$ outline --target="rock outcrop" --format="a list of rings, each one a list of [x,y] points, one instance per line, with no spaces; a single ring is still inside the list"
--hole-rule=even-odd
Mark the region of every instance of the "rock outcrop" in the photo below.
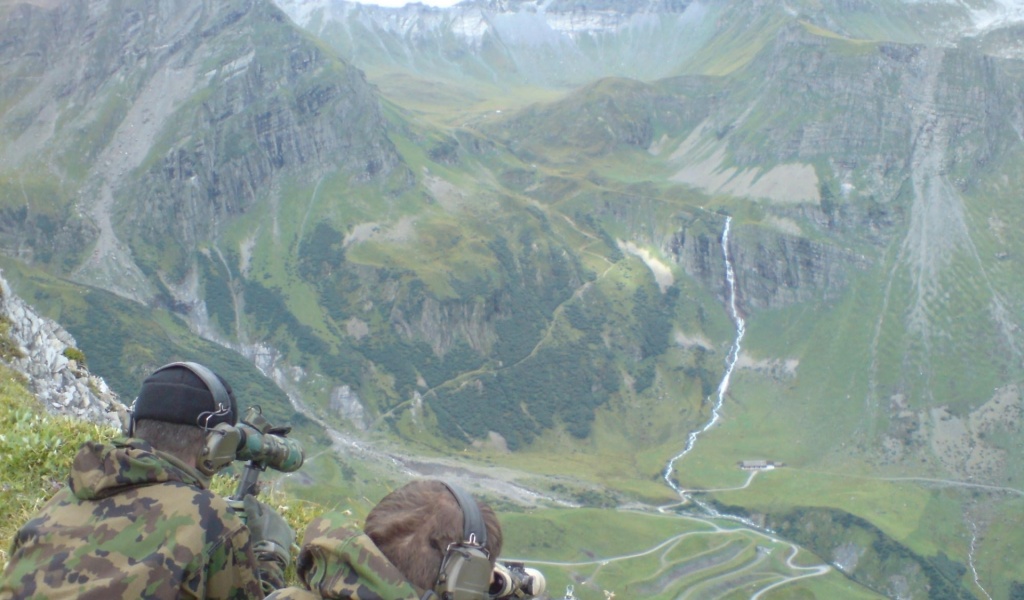
[[[6,280],[0,274],[0,319],[7,319],[9,340],[19,349],[8,360],[9,366],[26,377],[30,389],[49,412],[118,427],[121,422],[119,415],[126,409],[102,378],[91,374],[74,356],[78,352],[74,338],[56,322],[42,316],[12,292]]]

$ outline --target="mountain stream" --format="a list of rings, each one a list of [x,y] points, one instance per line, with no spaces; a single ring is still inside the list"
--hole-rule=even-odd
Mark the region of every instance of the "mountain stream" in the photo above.
[[[722,237],[723,257],[728,287],[728,298],[729,314],[736,327],[736,336],[726,357],[724,373],[715,393],[711,414],[707,422],[701,427],[690,432],[683,449],[669,460],[663,473],[664,482],[679,495],[683,503],[691,502],[701,508],[705,516],[733,520],[758,531],[764,530],[751,520],[735,515],[722,514],[681,487],[672,477],[676,464],[692,451],[699,437],[717,424],[721,417],[721,413],[732,375],[738,361],[742,340],[745,334],[745,321],[738,311],[737,304],[737,290],[734,266],[729,251],[729,239],[732,217],[726,217]],[[751,484],[752,476],[744,487]]]
[[[741,347],[741,342],[745,333],[745,322],[738,312],[736,298],[736,286],[735,273],[729,251],[728,243],[732,217],[726,217],[722,238],[723,255],[728,286],[729,304],[730,315],[736,327],[736,336],[726,358],[724,375],[716,391],[716,397],[709,420],[702,427],[691,432],[688,436],[684,448],[668,462],[663,474],[666,484],[679,494],[682,499],[687,499],[687,493],[670,477],[675,469],[675,464],[689,453],[695,447],[698,437],[713,427],[720,419],[721,411],[729,385],[732,374],[736,365]]]

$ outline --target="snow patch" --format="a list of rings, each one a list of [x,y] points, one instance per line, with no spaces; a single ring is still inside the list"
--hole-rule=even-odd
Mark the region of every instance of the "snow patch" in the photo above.
[[[1019,0],[991,0],[972,3],[985,5],[981,8],[975,8],[968,2],[964,0],[903,0],[906,4],[929,5],[952,5],[965,10],[972,23],[973,29],[962,32],[966,35],[978,34],[988,30],[1024,22],[1024,4]]]

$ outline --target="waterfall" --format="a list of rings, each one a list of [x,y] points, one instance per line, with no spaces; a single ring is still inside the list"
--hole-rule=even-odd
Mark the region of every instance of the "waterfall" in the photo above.
[[[973,520],[968,520],[971,531],[971,539],[968,556],[968,561],[969,567],[973,575],[974,582],[975,584],[988,600],[992,600],[991,596],[981,583],[979,574],[976,567],[975,560],[975,555],[977,539],[977,526]]]
[[[714,426],[720,418],[721,411],[733,371],[738,359],[741,347],[741,342],[745,333],[745,322],[738,312],[735,273],[729,251],[729,237],[732,217],[726,217],[722,238],[723,255],[728,287],[728,302],[730,315],[736,327],[736,336],[726,358],[724,373],[715,393],[715,400],[709,420],[700,428],[690,432],[684,448],[669,461],[663,473],[663,478],[668,486],[678,493],[682,499],[686,497],[685,491],[672,480],[671,475],[675,468],[675,464],[689,453],[694,447],[699,436]]]

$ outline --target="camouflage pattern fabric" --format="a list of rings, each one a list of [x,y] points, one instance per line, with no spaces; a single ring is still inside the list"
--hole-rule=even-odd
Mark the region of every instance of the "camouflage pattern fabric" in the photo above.
[[[307,528],[297,563],[297,573],[306,589],[292,587],[279,590],[269,595],[267,600],[419,600],[423,592],[408,582],[397,568],[385,557],[368,536],[352,528],[350,518],[340,513],[327,513],[313,521]]]
[[[154,450],[147,442],[133,439],[107,444],[88,442],[81,447],[74,461],[68,485],[54,496],[41,512],[18,531],[13,544],[9,563],[0,580],[0,600],[75,598],[150,598],[257,599],[263,596],[247,529],[222,499],[206,489],[200,474],[174,457]]]

